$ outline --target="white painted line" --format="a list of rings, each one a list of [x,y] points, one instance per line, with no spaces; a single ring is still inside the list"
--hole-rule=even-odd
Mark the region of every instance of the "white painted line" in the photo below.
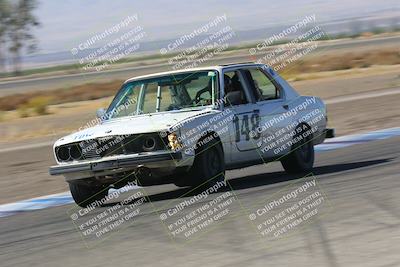
[[[365,133],[343,136],[330,139],[326,139],[324,143],[315,146],[315,150],[319,152],[324,151],[332,150],[353,145],[367,142],[385,139],[396,136],[400,136],[400,127],[391,128],[387,129],[374,131]]]
[[[0,205],[0,217],[4,217],[12,215],[21,212],[39,210],[47,208],[60,206],[68,204],[74,203],[73,199],[70,192],[66,192],[44,196],[25,200],[20,201],[8,204]],[[117,192],[121,193],[141,188],[137,186],[126,186],[119,189],[110,189],[108,193]]]
[[[49,195],[20,201],[12,203],[0,205],[0,217],[4,217],[12,215],[19,212],[37,210],[69,204],[74,202],[70,193],[71,192],[64,192],[62,193]]]

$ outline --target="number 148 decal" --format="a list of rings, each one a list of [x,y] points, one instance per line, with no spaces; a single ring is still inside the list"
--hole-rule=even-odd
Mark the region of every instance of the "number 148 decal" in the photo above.
[[[256,140],[260,138],[260,134],[257,130],[257,129],[260,125],[260,117],[258,111],[252,114],[236,115],[235,116],[233,120],[233,122],[235,126],[235,131],[236,135],[235,140],[236,142],[240,142],[241,138],[241,135],[244,135],[246,141],[249,141],[251,137]],[[252,130],[253,134],[251,136],[250,133]]]

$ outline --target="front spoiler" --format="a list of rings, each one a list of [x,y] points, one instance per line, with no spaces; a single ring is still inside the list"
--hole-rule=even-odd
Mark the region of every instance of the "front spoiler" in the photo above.
[[[161,154],[141,155],[135,155],[131,157],[127,158],[121,158],[109,160],[104,160],[92,162],[78,163],[74,163],[63,165],[51,166],[49,170],[50,175],[59,175],[71,173],[84,172],[97,172],[134,167],[147,163],[150,163],[164,161],[170,161],[179,160],[183,158],[181,152],[169,152]]]

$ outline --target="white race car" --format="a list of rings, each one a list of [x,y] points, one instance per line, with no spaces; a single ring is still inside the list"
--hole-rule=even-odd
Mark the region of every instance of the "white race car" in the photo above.
[[[250,63],[240,63],[160,73],[132,78],[126,81],[116,95],[107,110],[102,109],[97,111],[99,123],[59,139],[53,147],[57,165],[50,167],[50,175],[64,175],[76,204],[85,207],[105,197],[109,187],[120,188],[131,182],[143,186],[164,183],[173,183],[178,186],[196,186],[224,181],[225,170],[245,167],[270,161],[279,160],[287,172],[304,172],[312,169],[314,161],[314,145],[321,143],[325,138],[334,136],[334,129],[327,129],[327,116],[325,104],[317,97],[301,96],[281,77],[267,65]]]

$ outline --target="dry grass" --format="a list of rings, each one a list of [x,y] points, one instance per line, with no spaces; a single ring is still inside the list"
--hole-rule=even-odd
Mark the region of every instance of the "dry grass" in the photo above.
[[[34,114],[39,115],[44,115],[49,114],[48,110],[48,106],[51,102],[52,101],[52,97],[48,96],[37,96],[28,100],[28,102],[23,104],[19,105],[17,109],[18,112],[20,117],[25,118],[23,117],[28,117]]]
[[[31,115],[30,112],[29,108],[27,104],[23,104],[19,106],[18,105],[17,111],[20,118],[25,118],[30,116]]]
[[[388,49],[384,50],[372,50],[361,52],[351,52],[335,55],[324,55],[317,57],[309,57],[298,61],[289,68],[288,71],[282,71],[287,76],[303,73],[313,73],[331,71],[359,68],[367,68],[374,65],[393,65],[400,64],[400,53],[398,49]]]
[[[45,114],[46,110],[45,106],[53,104],[57,104],[81,101],[98,99],[112,95],[114,95],[120,87],[123,81],[112,81],[105,83],[93,83],[81,85],[63,89],[55,90],[31,92],[6,96],[0,98],[0,110],[7,111],[16,109],[21,110],[22,114],[26,113],[27,110],[32,109],[38,114]]]
[[[34,109],[37,114],[46,114],[46,110],[45,106],[55,104],[98,99],[105,97],[114,95],[121,86],[122,81],[112,81],[105,83],[93,83],[55,90],[41,91],[5,96],[0,98],[0,110],[7,111],[17,109],[22,117],[29,116],[29,110]],[[400,54],[398,49],[395,48],[391,49],[379,49],[360,52],[350,52],[342,54],[316,56],[310,56],[298,61],[287,70],[280,73],[286,78],[292,78],[309,73],[317,74],[315,73],[362,68],[367,68],[374,65],[393,65],[400,64]],[[41,104],[44,98],[47,98],[46,105]],[[306,75],[303,77],[298,77],[298,79],[307,79]]]

